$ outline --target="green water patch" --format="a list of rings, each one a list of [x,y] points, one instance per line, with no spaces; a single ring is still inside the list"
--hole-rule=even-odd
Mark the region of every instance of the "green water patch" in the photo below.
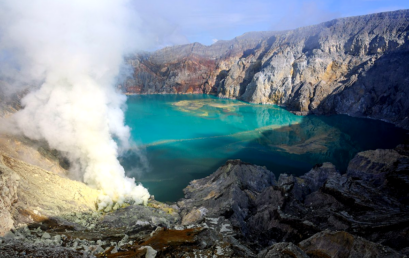
[[[280,107],[271,105],[256,105],[234,100],[222,99],[206,95],[136,95],[129,97],[127,102],[126,123],[132,130],[132,137],[147,157],[149,169],[143,172],[137,169],[141,160],[135,155],[129,155],[121,158],[121,162],[130,176],[141,182],[159,201],[175,201],[184,196],[182,190],[192,180],[202,178],[211,174],[228,159],[238,159],[255,164],[265,166],[276,174],[287,173],[298,176],[308,172],[316,163],[333,162],[340,171],[345,171],[349,161],[358,151],[380,148],[393,148],[402,140],[406,132],[390,124],[375,120],[354,118],[342,115],[326,116],[297,116]]]

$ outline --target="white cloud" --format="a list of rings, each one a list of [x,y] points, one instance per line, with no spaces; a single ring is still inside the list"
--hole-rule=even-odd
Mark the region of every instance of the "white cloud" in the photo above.
[[[272,30],[280,30],[295,29],[299,27],[317,24],[323,22],[331,20],[340,17],[340,13],[335,11],[331,11],[327,6],[326,8],[325,2],[319,0],[317,1],[303,1],[299,4],[298,1],[292,1],[292,4],[285,7],[286,9],[282,11],[285,15],[281,17],[278,21],[274,22],[270,28]]]

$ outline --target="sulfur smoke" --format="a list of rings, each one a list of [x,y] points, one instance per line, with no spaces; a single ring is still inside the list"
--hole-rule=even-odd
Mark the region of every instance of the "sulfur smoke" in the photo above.
[[[8,121],[13,128],[14,133],[18,133],[35,140],[46,140],[51,148],[58,150],[69,159],[72,166],[71,171],[89,185],[102,191],[99,208],[110,206],[115,202],[134,201],[139,204],[148,202],[149,193],[141,184],[137,185],[133,178],[125,177],[125,172],[117,158],[121,148],[129,148],[130,129],[124,125],[124,116],[123,109],[126,97],[117,92],[115,84],[124,55],[144,44],[142,35],[138,34],[139,19],[132,12],[126,0],[72,0],[66,1],[44,0],[7,0],[0,3],[0,51],[9,58],[8,66],[3,66],[2,75],[13,81],[12,86],[16,89],[22,84],[32,83],[30,91],[22,100],[23,109],[14,114]]]

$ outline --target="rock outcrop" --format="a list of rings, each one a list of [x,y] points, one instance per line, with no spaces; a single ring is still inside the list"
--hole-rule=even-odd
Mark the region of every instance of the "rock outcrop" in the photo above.
[[[346,233],[330,233],[342,237],[338,245],[348,242],[346,238],[355,239],[350,241],[350,253],[359,247],[367,246],[368,253],[373,246],[374,252],[378,252],[380,258],[383,249],[376,249],[374,243],[389,246],[391,257],[398,257],[397,250],[406,254],[409,241],[407,233],[409,229],[409,216],[408,195],[405,191],[409,177],[408,146],[403,145],[394,150],[378,150],[361,152],[350,162],[346,174],[341,175],[331,163],[318,164],[310,172],[300,177],[282,174],[275,180],[273,173],[261,167],[243,163],[238,160],[230,161],[213,174],[203,179],[192,181],[185,191],[186,197],[177,203],[181,208],[182,222],[199,223],[207,216],[222,217],[230,221],[237,234],[241,235],[246,243],[257,251],[276,243],[283,242],[299,243],[312,236],[326,230],[342,231]],[[336,255],[328,251],[325,257],[358,257],[354,254]],[[312,245],[312,240],[299,247],[308,253],[315,252],[306,247]],[[350,234],[364,238],[366,242],[359,242],[361,238],[352,237]],[[282,249],[277,248],[269,251],[275,253]],[[314,248],[322,246],[316,243]]]
[[[24,257],[27,253],[35,256],[76,257],[272,257],[404,257],[409,254],[409,197],[407,190],[409,186],[409,145],[400,145],[392,150],[375,150],[358,153],[350,162],[346,173],[341,175],[332,163],[318,164],[301,178],[283,173],[277,177],[264,167],[245,163],[239,160],[231,160],[208,177],[192,181],[185,189],[185,198],[174,204],[164,204],[150,199],[147,207],[133,205],[108,212],[97,211],[91,207],[92,193],[78,182],[71,182],[56,175],[3,155],[1,160],[2,196],[2,217],[12,224],[2,224],[2,231],[7,232],[0,240],[0,257]],[[44,186],[47,180],[47,189],[52,189],[52,201]],[[73,193],[66,192],[67,184]],[[29,184],[36,185],[37,192]],[[15,178],[8,177],[15,172]]]
[[[9,168],[2,163],[0,163],[0,236],[4,236],[10,229],[14,227],[14,222],[12,217],[12,213],[13,205],[17,202],[18,198],[17,193],[17,188],[19,185],[19,181],[20,177]]]
[[[258,32],[256,33],[248,33],[236,38],[231,41],[220,41],[209,47],[197,43],[179,46],[165,48],[152,53],[142,53],[127,57],[127,61],[134,69],[134,76],[126,81],[121,87],[126,93],[142,93],[146,94],[157,93],[213,93],[217,91],[217,85],[233,64],[239,60],[243,53],[250,49],[254,48],[264,40],[269,38],[273,33],[271,32]]]
[[[72,180],[64,176],[50,172],[0,153],[0,188],[1,192],[0,205],[0,210],[2,223],[0,225],[0,236],[3,236],[12,229],[17,228],[23,225],[45,221],[53,217],[60,217],[65,214],[69,214],[74,211],[79,212],[86,212],[95,211],[97,199],[100,194],[97,190],[91,188],[80,182]]]
[[[145,53],[128,58],[128,63],[134,67],[134,76],[120,86],[124,92],[148,94],[153,93],[197,93],[214,94],[223,98],[233,98],[255,103],[281,104],[297,114],[305,114],[309,113],[324,114],[334,113],[368,117],[390,121],[402,127],[409,128],[409,102],[407,96],[409,96],[409,76],[407,72],[409,68],[409,10],[401,10],[393,12],[380,13],[362,16],[338,19],[316,25],[289,31],[275,32],[258,32],[248,33],[229,41],[220,41],[210,46],[203,46],[198,43],[161,49],[151,54]]]
[[[184,191],[186,196],[177,205],[183,209],[181,213],[183,217],[182,223],[187,225],[199,221],[205,216],[225,216],[231,221],[234,227],[238,227],[247,232],[248,230],[244,219],[248,217],[252,203],[256,193],[262,192],[265,188],[275,184],[275,177],[273,173],[269,171],[264,167],[248,165],[238,160],[231,160],[210,176],[203,179],[192,181]]]
[[[315,257],[328,257],[339,258],[343,257],[347,258],[360,257],[401,257],[397,252],[390,248],[371,242],[360,237],[355,236],[343,231],[333,232],[325,230],[299,243],[299,247],[308,255]]]

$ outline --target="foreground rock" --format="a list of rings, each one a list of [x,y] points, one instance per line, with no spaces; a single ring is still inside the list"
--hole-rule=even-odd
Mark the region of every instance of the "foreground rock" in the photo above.
[[[393,150],[377,150],[358,153],[350,162],[346,173],[341,175],[331,163],[317,164],[311,171],[300,177],[282,174],[277,179],[273,173],[265,168],[232,159],[207,178],[192,181],[185,190],[185,197],[176,204],[166,204],[151,200],[146,207],[133,205],[108,212],[98,212],[87,204],[86,197],[74,198],[76,193],[54,194],[54,200],[50,200],[47,193],[35,193],[30,200],[25,190],[35,191],[25,179],[38,186],[46,181],[50,190],[58,187],[64,193],[64,186],[59,184],[63,181],[79,191],[88,191],[85,186],[66,181],[62,177],[3,155],[0,166],[2,173],[2,212],[4,236],[0,240],[0,257],[25,257],[29,255],[41,257],[244,257],[402,257],[409,254],[409,200],[407,190],[409,186],[409,146],[401,145]],[[25,207],[25,212],[18,212],[17,207]],[[36,179],[35,173],[41,173],[41,179]],[[24,174],[24,170],[31,171],[33,175]],[[29,212],[35,204],[38,210]],[[74,203],[68,204],[65,196]],[[76,211],[68,212],[66,206]],[[28,203],[21,204],[23,197]],[[62,211],[59,215],[57,209]]]
[[[55,217],[54,221],[62,219],[65,214],[69,214],[74,211],[82,213],[95,211],[95,207],[96,201],[99,195],[99,191],[91,188],[80,182],[71,180],[63,176],[50,172],[0,153],[0,186],[1,196],[0,209],[2,222],[0,225],[0,236],[4,235],[8,230],[28,224],[45,221]]]
[[[337,258],[346,257],[344,258],[361,257],[401,257],[397,252],[390,248],[371,242],[360,237],[357,237],[343,231],[333,232],[327,231],[323,231],[299,243],[299,247],[308,255],[315,257],[330,257]]]
[[[165,48],[150,54],[140,54],[129,58],[128,62],[134,67],[134,76],[121,86],[124,92],[145,94],[158,93],[200,93],[213,94],[226,98],[234,98],[254,103],[267,103],[283,105],[298,114],[306,114],[310,112],[321,114],[335,113],[369,117],[387,120],[404,127],[409,128],[409,102],[405,96],[409,94],[407,85],[409,78],[407,73],[409,61],[409,10],[380,13],[362,16],[337,19],[320,24],[289,31],[275,32],[259,32],[247,33],[229,41],[219,41],[210,46],[204,46],[198,43]]]
[[[199,223],[207,216],[222,216],[231,222],[236,233],[242,237],[244,242],[254,250],[259,250],[279,242],[287,242],[298,243],[324,230],[345,231],[364,238],[368,241],[388,246],[404,253],[408,252],[409,240],[407,233],[409,229],[409,211],[407,190],[409,175],[408,156],[402,155],[408,146],[400,146],[401,154],[395,150],[378,150],[359,153],[350,163],[346,174],[341,175],[332,164],[326,163],[315,166],[310,172],[298,178],[291,175],[281,174],[278,180],[274,180],[274,175],[266,169],[238,161],[229,161],[215,173],[206,178],[193,181],[185,190],[186,198],[177,203],[181,208],[182,221],[186,223]],[[253,173],[256,180],[251,180]]]
[[[19,184],[20,177],[16,173],[2,163],[0,165],[0,195],[1,199],[0,206],[0,236],[5,235],[13,226],[14,222],[12,218],[12,212],[14,203],[18,201],[17,191],[17,187]]]
[[[267,187],[275,184],[275,177],[273,173],[269,171],[264,167],[256,166],[244,163],[238,160],[231,160],[226,163],[226,165],[220,168],[210,176],[203,179],[192,181],[186,189],[184,190],[186,197],[178,203],[183,217],[182,224],[186,225],[200,221],[205,216],[223,216],[229,219],[235,227],[240,227],[243,231],[247,231],[245,219],[248,215],[252,206],[254,206],[254,200],[255,196]]]

